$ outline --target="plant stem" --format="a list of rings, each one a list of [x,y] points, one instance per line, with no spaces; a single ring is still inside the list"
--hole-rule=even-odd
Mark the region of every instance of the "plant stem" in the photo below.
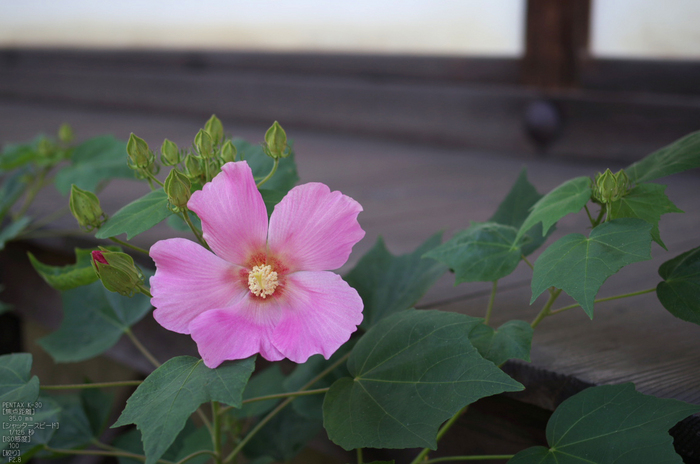
[[[587,205],[584,205],[584,207],[590,222],[593,227],[595,227],[595,222],[591,215]]]
[[[146,296],[150,298],[153,298],[152,294],[150,293],[150,289],[146,287],[142,284],[137,284],[137,287],[140,292]]]
[[[605,213],[606,213],[606,209],[607,209],[605,204],[601,205],[601,208],[593,226],[594,227],[598,226],[601,222]]]
[[[28,189],[23,203],[18,212],[14,215],[15,219],[23,216],[27,211],[38,193],[44,185],[43,180],[49,169],[43,168],[39,173],[33,184]]]
[[[242,405],[244,405],[255,402],[293,397],[308,396],[327,392],[331,388],[325,388],[310,390],[301,391],[285,393],[275,394],[257,397],[247,399],[242,401]],[[232,406],[227,406],[220,409],[219,414],[224,413],[233,408]]]
[[[77,389],[100,388],[120,387],[125,386],[138,386],[143,382],[140,380],[131,380],[129,381],[121,381],[111,382],[95,383],[77,384],[55,385],[41,385],[40,388],[47,390],[60,390]]]
[[[488,325],[488,324],[490,320],[493,308],[495,298],[497,290],[497,286],[498,280],[494,280],[492,284],[492,289],[489,300],[486,313],[484,320],[484,324]]]
[[[651,288],[635,292],[608,297],[594,300],[594,304],[597,303],[619,299],[650,293],[656,290],[656,287]],[[557,314],[573,308],[579,307],[581,305],[577,303],[571,305],[554,310],[549,313],[551,315]]]
[[[219,404],[215,401],[211,401],[212,415],[212,439],[214,451],[214,459],[217,464],[221,464],[221,423],[219,415]]]
[[[291,396],[281,403],[261,420],[256,425],[238,444],[230,454],[223,461],[224,464],[228,463],[234,459],[237,455],[256,433],[260,430],[276,415],[296,398],[295,396]],[[300,388],[299,392],[307,390],[312,385],[346,361],[350,355],[350,351]]]
[[[204,239],[202,234],[200,232],[194,225],[191,221],[189,217],[188,211],[186,208],[182,213],[183,219],[189,227],[197,239],[199,243],[203,246],[208,250],[211,251],[210,247],[208,245]]]
[[[362,448],[358,448],[356,449],[357,459],[357,464],[363,464],[363,450]]]
[[[141,353],[157,368],[162,365],[157,360],[141,343],[138,339],[128,327],[125,331],[125,334],[130,338],[132,342]]]
[[[550,296],[548,300],[540,312],[536,317],[530,324],[533,329],[545,318],[550,314],[551,307],[554,303],[562,291],[560,288],[550,292]]]
[[[149,251],[126,242],[121,240],[114,237],[111,237],[108,239],[114,242],[123,246],[142,253],[149,255]]]
[[[259,182],[257,183],[257,187],[259,188],[271,178],[275,173],[278,167],[279,162],[279,158],[275,158],[274,161],[273,167],[269,174]]]
[[[212,451],[208,450],[199,450],[201,451],[194,452],[187,456],[182,459],[176,463],[174,464],[183,464],[187,461],[199,455],[204,454],[209,454],[215,457],[214,453]]]
[[[530,263],[530,262],[524,254],[522,256],[521,254],[521,259],[532,269],[530,270],[534,270],[534,267],[532,263]]]
[[[499,460],[510,459],[514,457],[514,455],[473,455],[469,456],[457,456],[445,457],[428,460],[423,462],[423,464],[431,464],[444,462],[465,461],[490,460]]]
[[[461,409],[446,422],[440,429],[436,437],[436,442],[438,442],[451,427],[466,411],[469,405],[467,405]],[[421,461],[428,456],[428,454],[431,450],[430,448],[424,448],[411,462],[411,464],[417,464],[425,461]]]
[[[67,214],[70,210],[68,206],[65,206],[34,222],[31,226],[27,228],[27,232],[31,232],[41,228],[42,227]]]
[[[146,456],[123,451],[109,451],[87,450],[59,449],[51,448],[44,444],[44,450],[54,453],[59,454],[88,455],[100,456],[125,457],[135,459],[142,461],[146,461]],[[156,462],[163,464],[176,464],[170,461],[160,459]]]

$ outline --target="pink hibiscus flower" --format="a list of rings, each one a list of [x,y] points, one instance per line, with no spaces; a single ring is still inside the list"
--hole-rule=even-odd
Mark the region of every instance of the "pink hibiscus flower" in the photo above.
[[[287,358],[298,363],[304,362],[312,355],[321,353],[327,359],[347,340],[362,320],[363,303],[357,292],[336,274],[327,271],[338,268],[346,262],[353,247],[365,234],[356,219],[362,208],[355,200],[320,183],[309,183],[292,188],[276,207],[268,222],[266,209],[247,161],[227,163],[214,179],[192,195],[187,206],[201,218],[204,237],[214,253],[189,240],[177,238],[160,241],[151,247],[150,254],[158,269],[150,280],[155,319],[166,329],[192,336],[206,365],[213,369],[224,361],[246,358],[256,353],[271,361]]]

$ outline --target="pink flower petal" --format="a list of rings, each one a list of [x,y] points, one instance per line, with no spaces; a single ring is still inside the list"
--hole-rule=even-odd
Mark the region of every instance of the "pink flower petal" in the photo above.
[[[351,287],[338,275],[331,272],[298,272],[287,276],[283,295],[278,298],[282,312],[281,318],[272,335],[274,345],[284,356],[297,363],[303,363],[312,355],[321,353],[327,359],[348,339],[362,320],[363,302],[356,290]]]
[[[292,188],[276,207],[271,215],[268,239],[268,245],[272,254],[280,258],[289,266],[290,270],[319,271],[337,269],[347,261],[353,247],[365,234],[357,221],[357,217],[362,208],[359,203],[337,191],[331,192],[326,185],[319,183],[309,183]]]
[[[152,298],[151,302],[156,309],[153,314],[155,319],[166,329],[185,334],[190,333],[188,327],[191,321],[202,313],[211,309],[226,307],[239,300],[249,292],[247,285],[241,281],[239,273],[242,269],[223,260],[196,243],[179,237],[158,242],[151,247],[149,254],[156,263],[157,271],[150,281]]]
[[[271,342],[271,334],[279,319],[280,313],[279,305],[275,301],[271,300],[261,303],[252,296],[241,300],[235,306],[224,309],[216,309],[205,312],[192,321],[190,328],[192,337],[197,344],[199,352],[207,367],[215,368],[227,360],[245,359],[259,352],[266,360],[275,361],[285,358]]]
[[[262,197],[257,188],[250,168],[246,161],[226,163],[219,174],[209,183],[205,184],[202,190],[193,193],[187,206],[198,215],[201,220],[205,240],[216,255],[234,264],[244,265],[252,254],[265,249],[268,222],[266,209]]]

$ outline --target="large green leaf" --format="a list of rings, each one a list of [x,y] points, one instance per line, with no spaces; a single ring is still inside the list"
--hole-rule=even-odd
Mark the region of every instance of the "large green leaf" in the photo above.
[[[28,402],[33,402],[38,398],[39,392],[39,379],[35,376],[31,376],[32,355],[27,353],[15,353],[17,354],[0,355],[0,405],[2,405],[2,410],[0,410],[0,423],[5,424],[11,423],[8,416],[16,414],[14,409],[21,407],[26,408]],[[6,448],[8,443],[5,438],[10,436],[10,429],[3,426],[0,430],[0,450]]]
[[[150,301],[145,295],[137,294],[131,298],[108,291],[100,281],[88,285],[63,292],[62,297],[64,316],[61,326],[57,331],[39,340],[38,343],[58,362],[75,362],[95,357],[113,346],[130,326],[142,319],[151,309]]]
[[[32,420],[29,425],[35,427],[29,441],[20,443],[20,450],[23,462],[36,455],[48,456],[50,454],[43,451],[44,445],[48,445],[61,427],[60,417],[61,411],[61,405],[50,396],[40,395],[34,404],[33,411]],[[69,424],[68,429],[70,435],[73,430]]]
[[[563,402],[550,418],[546,431],[547,441],[550,448],[539,446],[524,450],[511,459],[507,464],[643,464],[682,464],[682,459],[674,451],[672,438],[667,431],[680,420],[700,410],[699,406],[668,399],[660,399],[636,392],[632,383],[618,385],[588,388]]]
[[[127,233],[127,239],[130,240],[135,236],[153,227],[174,213],[168,207],[168,197],[162,188],[151,192],[125,206],[118,211],[105,222],[95,235],[95,237],[104,239]]]
[[[591,196],[590,178],[582,176],[570,180],[562,184],[544,196],[534,204],[530,213],[521,226],[518,232],[517,239],[520,239],[524,234],[532,229],[537,223],[542,222],[543,232],[545,235],[552,225],[568,214],[575,213],[581,210],[589,200]]]
[[[589,238],[581,234],[570,234],[563,237],[546,249],[535,263],[532,281],[532,293],[531,304],[545,290],[552,286],[563,290],[578,302],[591,318],[593,317],[593,304],[595,297],[604,281],[624,266],[636,262],[651,259],[650,249],[652,225],[640,219],[628,218],[620,218],[604,223],[591,231]]]
[[[162,457],[164,461],[177,462],[195,452],[203,450],[213,450],[211,437],[207,428],[203,426],[197,429],[191,420],[187,420],[185,426]],[[123,450],[140,455],[144,454],[143,446],[140,432],[136,429],[132,429],[114,439],[114,446]],[[211,459],[211,455],[207,454],[203,454],[187,461],[187,464],[202,464]],[[119,464],[143,464],[142,460],[123,457],[118,457]]]
[[[526,169],[523,168],[518,178],[508,194],[499,206],[495,214],[490,218],[488,222],[494,222],[519,229],[529,214],[530,208],[542,198],[533,185],[528,181]],[[542,225],[538,223],[528,231],[525,232],[525,240],[522,246],[522,253],[527,256],[540,247],[554,230],[554,228],[550,228],[547,234],[543,236],[542,229]]]
[[[649,155],[637,162],[624,169],[632,182],[637,183],[646,182],[680,172],[695,168],[700,167],[700,131],[692,133]]]
[[[118,140],[110,135],[92,138],[76,147],[72,155],[72,164],[59,171],[55,180],[56,188],[64,195],[69,192],[72,184],[84,190],[94,192],[101,181],[114,178],[134,178],[134,173],[127,165],[126,142]]]
[[[479,352],[481,356],[499,366],[510,359],[519,359],[530,362],[530,353],[533,334],[533,330],[529,323],[519,320],[512,320],[503,324],[496,330],[487,325],[483,324],[477,325],[469,334],[470,341]]]
[[[319,419],[311,419],[301,416],[292,408],[285,408],[267,423],[251,440],[243,449],[244,454],[250,458],[256,458],[268,456],[273,457],[277,461],[289,461],[301,451],[311,439],[315,437],[323,428],[323,422]]]
[[[244,157],[251,169],[256,180],[261,179],[268,175],[272,168],[274,161],[264,153],[261,145],[253,145],[241,139],[237,139],[232,141],[236,147],[239,155]],[[278,169],[271,179],[264,184],[264,189],[281,192],[282,196],[292,188],[299,180],[293,151],[287,158],[280,159]]]
[[[11,223],[4,228],[0,232],[0,250],[3,250],[7,242],[11,241],[21,234],[24,230],[31,222],[31,218],[27,216],[24,216]]]
[[[50,286],[58,290],[63,291],[90,284],[98,279],[92,265],[91,249],[85,249],[75,248],[76,259],[76,263],[71,265],[61,266],[53,266],[42,263],[29,251],[28,256],[31,263],[34,268]],[[120,248],[113,246],[109,246],[108,249],[115,251],[120,251]]]
[[[21,169],[14,172],[4,179],[0,188],[0,222],[3,219],[9,210],[23,193],[26,185],[28,170],[26,169]]]
[[[669,260],[660,266],[659,274],[665,281],[659,283],[656,289],[658,299],[669,312],[680,319],[700,325],[700,246]]]
[[[440,277],[447,269],[443,264],[422,258],[425,253],[441,243],[441,233],[432,236],[412,253],[399,256],[392,255],[387,249],[381,236],[374,247],[363,256],[355,267],[345,276],[345,280],[358,291],[364,303],[364,319],[362,323],[362,328],[368,328],[375,324],[381,319],[395,312],[407,309],[414,305]]]
[[[243,395],[243,400],[276,394],[285,393],[283,385],[285,377],[278,364],[274,364],[261,372],[256,373],[251,379],[246,386]],[[274,400],[257,401],[243,405],[240,409],[232,409],[231,414],[237,418],[245,418],[260,415],[272,409],[280,400]]]
[[[664,192],[667,187],[664,185],[648,183],[638,185],[629,191],[625,196],[618,200],[611,203],[608,209],[608,218],[613,219],[625,217],[638,218],[642,219],[653,225],[651,233],[653,240],[665,249],[667,249],[660,237],[658,226],[661,215],[669,213],[682,213],[683,211],[677,208],[667,197]]]
[[[521,247],[522,241],[515,243],[517,231],[514,227],[490,222],[484,223],[473,223],[468,229],[458,232],[450,240],[428,252],[423,256],[435,259],[451,268],[455,274],[455,285],[463,282],[486,281],[495,281],[512,273],[520,262],[522,252]]]
[[[191,229],[185,222],[180,214],[174,214],[169,216],[167,220],[167,224],[172,228],[179,231],[190,231]],[[197,215],[192,211],[188,211],[188,215],[190,220],[197,229],[201,232],[201,221]]]
[[[36,149],[39,139],[37,138],[34,143],[28,144],[9,144],[5,146],[0,154],[0,172],[13,170],[34,161],[38,160],[42,157]]]
[[[184,427],[188,418],[204,402],[217,401],[237,408],[241,407],[243,390],[254,368],[255,356],[243,360],[225,363],[216,369],[208,369],[201,360],[190,356],[179,356],[171,359],[150,374],[129,399],[126,407],[118,420],[112,427],[135,424],[142,434],[147,464],[153,464],[164,454]]]
[[[387,448],[436,447],[436,436],[438,427],[462,408],[480,398],[508,391],[518,391],[524,387],[505,374],[492,363],[483,359],[469,341],[468,334],[482,320],[455,313],[407,310],[385,318],[366,333],[355,346],[348,360],[348,369],[352,377],[342,378],[335,382],[327,394],[324,404],[324,424],[330,439],[347,450],[364,447]]]

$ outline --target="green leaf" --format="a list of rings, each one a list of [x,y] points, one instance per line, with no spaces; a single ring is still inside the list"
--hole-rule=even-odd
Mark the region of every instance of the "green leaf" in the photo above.
[[[23,462],[35,455],[42,456],[49,456],[51,455],[43,450],[44,445],[48,445],[52,440],[61,427],[60,417],[61,411],[61,405],[50,396],[40,395],[35,403],[34,411],[30,424],[36,427],[30,441],[20,443],[20,448]],[[69,424],[68,431],[73,431]]]
[[[2,186],[0,189],[0,222],[4,218],[7,213],[24,191],[27,181],[28,169],[22,169],[14,172],[3,180]]]
[[[151,310],[149,298],[139,293],[131,298],[108,291],[99,281],[88,285],[63,292],[62,297],[64,316],[61,326],[57,331],[39,340],[38,343],[58,362],[72,362],[85,360],[101,354],[114,345],[129,327],[140,320]]]
[[[179,231],[189,231],[191,230],[179,214],[173,214],[167,218],[167,224],[172,228]],[[197,215],[192,211],[188,210],[188,214],[191,221],[196,228],[201,231],[201,221]]]
[[[203,402],[218,401],[237,408],[241,407],[243,390],[254,368],[255,356],[240,361],[226,362],[216,369],[208,369],[201,360],[190,356],[179,356],[171,359],[150,374],[129,399],[126,407],[118,420],[112,427],[135,424],[142,434],[147,464],[153,464],[165,453],[185,425],[187,419]]]
[[[63,266],[54,266],[43,264],[30,252],[27,253],[30,261],[34,268],[50,286],[58,290],[63,291],[82,286],[87,285],[98,280],[92,265],[91,249],[85,249],[75,248],[76,260],[75,264]],[[114,251],[120,251],[120,247],[108,246],[107,248]]]
[[[362,328],[367,328],[373,325],[383,318],[395,312],[407,309],[414,305],[441,276],[448,269],[443,265],[431,260],[422,259],[423,255],[441,243],[441,232],[432,236],[412,253],[399,256],[392,255],[387,249],[381,236],[377,241],[373,248],[364,255],[353,269],[345,276],[345,280],[358,291],[364,303],[364,319],[362,323]]]
[[[243,140],[233,140],[233,143],[236,147],[239,155],[244,157],[251,169],[257,181],[267,176],[273,167],[274,161],[263,152],[262,146],[258,145],[253,145]],[[272,190],[281,192],[283,197],[299,180],[293,152],[286,158],[280,159],[278,169],[271,179],[264,184],[264,190]]]
[[[530,363],[530,354],[533,330],[529,323],[519,320],[512,320],[503,324],[496,330],[487,325],[483,324],[478,325],[470,332],[469,337],[470,341],[479,352],[481,356],[499,366],[510,359],[520,359]]]
[[[660,266],[659,274],[665,281],[659,283],[656,290],[659,301],[669,312],[680,319],[700,325],[700,246],[669,260]]]
[[[499,206],[496,212],[488,221],[512,227],[519,229],[529,214],[529,210],[543,197],[528,180],[526,169],[523,168],[518,178],[508,194]],[[538,223],[525,233],[526,238],[522,247],[522,253],[527,256],[540,247],[554,230],[554,228],[550,228],[547,234],[543,236],[542,229],[542,225]]]
[[[20,167],[37,160],[41,157],[37,151],[35,146],[38,142],[38,137],[33,144],[10,144],[5,146],[0,156],[0,171],[9,171]]]
[[[297,414],[293,408],[285,408],[267,423],[251,440],[243,449],[245,456],[252,458],[258,458],[269,456],[278,461],[288,461],[294,458],[306,445],[312,439],[323,429],[323,422],[318,419],[310,419]]]
[[[532,229],[537,223],[542,222],[543,232],[545,235],[552,225],[568,214],[579,212],[584,207],[591,197],[590,178],[582,176],[570,180],[562,184],[544,196],[534,204],[530,213],[523,223],[518,232],[516,239],[520,239],[524,234]]]
[[[651,259],[650,249],[651,239],[650,233],[652,225],[640,219],[622,218],[604,223],[592,230],[588,239],[583,234],[570,234],[563,237],[546,249],[535,263],[532,281],[532,294],[531,303],[547,288],[553,286],[563,290],[578,302],[591,318],[593,317],[593,304],[595,297],[605,280],[624,266],[632,263]]]
[[[203,450],[212,450],[213,448],[211,437],[207,428],[203,427],[197,429],[192,420],[187,420],[185,426],[175,439],[173,443],[163,455],[162,459],[172,462],[177,462],[195,452]],[[123,450],[136,454],[144,455],[141,433],[136,429],[132,429],[114,439],[114,446]],[[203,464],[212,458],[210,454],[202,454],[187,461],[187,464]],[[143,461],[124,457],[118,457],[119,464],[143,464]]]
[[[15,353],[17,354],[0,355],[0,405],[4,405],[0,411],[0,423],[6,424],[10,423],[9,419],[5,413],[8,408],[14,408],[14,406],[6,406],[5,403],[23,403],[34,402],[38,398],[39,392],[39,379],[35,376],[30,376],[32,361],[32,355],[27,353]],[[10,435],[10,430],[3,427],[0,430],[0,450],[4,449],[7,445],[5,438]]]
[[[28,226],[31,221],[31,218],[27,216],[23,216],[10,224],[0,231],[0,250],[3,250],[7,242],[12,240],[21,234],[24,229]]]
[[[252,398],[276,394],[285,393],[283,386],[283,382],[285,378],[278,364],[274,364],[263,371],[254,375],[248,383],[243,394],[243,400],[247,400]],[[232,415],[237,418],[244,418],[261,415],[272,409],[280,400],[274,400],[258,401],[246,404],[239,409],[235,409],[231,411]]]
[[[664,192],[667,186],[663,185],[650,183],[638,185],[629,191],[625,196],[618,200],[611,203],[608,209],[608,218],[613,219],[625,217],[637,218],[642,219],[653,225],[651,233],[653,240],[665,249],[667,249],[660,237],[658,226],[661,215],[669,213],[682,213],[683,211],[677,208],[667,197]]]
[[[449,266],[455,273],[455,285],[464,282],[487,281],[495,281],[512,273],[520,262],[522,253],[521,249],[522,241],[515,243],[517,231],[514,227],[489,222],[484,223],[474,223],[467,229],[459,232],[448,241],[425,254],[425,257],[435,259]]]
[[[58,429],[54,431],[48,443],[50,447],[60,449],[71,449],[85,446],[98,437],[94,432],[84,407],[81,396],[76,394],[72,395],[55,395],[50,398],[59,405],[60,409],[55,421],[59,423]],[[109,411],[110,402],[102,407],[107,409],[107,415]],[[104,410],[99,413],[104,415]]]
[[[680,172],[695,168],[700,167],[700,131],[692,133],[653,153],[626,168],[625,171],[633,183],[638,183],[646,182]]]
[[[551,448],[539,446],[522,451],[510,460],[507,464],[583,464],[634,464],[647,463],[682,464],[682,459],[674,451],[672,437],[667,433],[670,428],[685,417],[700,411],[700,407],[670,399],[660,399],[636,392],[632,383],[618,385],[591,387],[564,401],[551,416],[546,429],[547,442]]]
[[[465,406],[481,398],[507,391],[517,391],[524,388],[491,363],[483,359],[469,341],[468,334],[482,320],[464,315],[446,312],[406,310],[385,318],[372,328],[359,341],[348,359],[348,369],[352,377],[341,378],[333,384],[324,401],[324,425],[331,440],[347,450],[364,447],[386,448],[437,447],[436,436],[439,426]]]
[[[64,168],[56,175],[55,182],[56,188],[64,195],[70,191],[71,184],[75,184],[78,188],[94,192],[101,181],[116,178],[134,178],[134,173],[127,165],[126,142],[118,140],[110,135],[90,139],[76,147],[72,155],[72,164]]]
[[[95,235],[95,237],[104,239],[127,233],[127,240],[131,240],[135,236],[153,227],[174,213],[168,207],[168,199],[166,194],[162,188],[151,192],[125,206],[118,211],[105,222]]]

